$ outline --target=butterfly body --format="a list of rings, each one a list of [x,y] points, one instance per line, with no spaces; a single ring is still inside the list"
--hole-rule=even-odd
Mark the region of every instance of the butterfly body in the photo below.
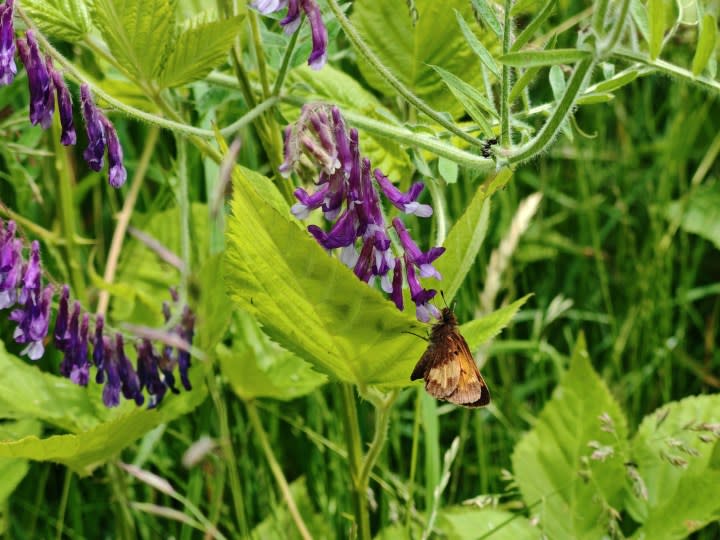
[[[455,404],[472,408],[485,406],[491,401],[487,386],[476,365],[467,343],[459,331],[456,317],[450,308],[443,308],[440,322],[433,326],[429,339],[429,346],[416,365],[411,375],[411,380],[424,379],[426,391],[435,398],[448,401]]]

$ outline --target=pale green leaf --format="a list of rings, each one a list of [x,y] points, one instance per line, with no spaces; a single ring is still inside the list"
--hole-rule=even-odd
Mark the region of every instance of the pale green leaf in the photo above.
[[[215,21],[207,21],[205,17],[194,19],[184,26],[174,42],[165,62],[162,66],[159,77],[159,84],[164,87],[173,87],[178,86],[201,79],[223,63],[226,59],[233,42],[240,30],[240,23],[243,17],[236,17]]]
[[[637,69],[621,72],[593,86],[593,91],[599,93],[611,92],[620,88],[634,81],[639,76],[640,72]]]
[[[683,230],[700,236],[711,242],[720,250],[720,184],[715,184],[701,186],[692,192],[684,199],[670,203],[666,210],[667,218],[679,223]]]
[[[511,52],[519,51],[533,36],[552,13],[557,1],[558,0],[547,0],[539,12],[528,25],[522,31],[517,37],[513,43],[511,48]]]
[[[442,286],[447,301],[451,302],[461,285],[468,272],[474,263],[486,234],[489,216],[490,204],[489,197],[509,181],[512,173],[509,169],[503,169],[497,176],[488,189],[479,188],[468,205],[465,212],[449,232],[444,244],[446,251],[437,261],[435,265],[443,277]]]
[[[293,87],[293,93],[310,101],[323,101],[337,105],[341,111],[353,111],[368,117],[402,127],[403,125],[372,93],[367,90],[352,77],[328,64],[319,72],[304,65],[291,70],[288,75],[288,86]],[[386,176],[394,180],[409,179],[413,169],[409,156],[397,142],[363,132],[360,137],[361,153],[371,160],[373,168],[380,168]],[[299,108],[295,106],[283,106],[281,110],[287,119],[293,122],[299,114]]]
[[[539,528],[530,524],[529,520],[524,516],[506,511],[490,508],[481,509],[455,506],[442,509],[438,516],[438,527],[444,532],[443,537],[449,540],[476,540],[486,535],[492,540],[541,540],[541,532]]]
[[[452,93],[463,106],[465,110],[469,115],[480,127],[483,133],[486,137],[492,137],[493,133],[492,128],[483,110],[497,117],[494,107],[484,95],[473,87],[458,77],[447,71],[437,66],[433,66]]]
[[[699,75],[705,68],[714,50],[717,38],[717,22],[712,14],[707,13],[703,17],[699,31],[699,38],[697,48],[692,63],[692,71],[695,76]]]
[[[666,0],[648,0],[647,5],[649,40],[649,52],[651,60],[655,60],[660,54],[663,44],[664,35],[666,27]]]
[[[649,43],[650,30],[649,32],[648,14],[646,6],[642,2],[641,0],[630,0],[630,13],[634,22],[644,39]]]
[[[606,103],[614,99],[614,94],[605,92],[602,93],[594,92],[592,93],[585,94],[576,100],[576,105],[590,105],[595,104]]]
[[[538,513],[540,527],[547,538],[596,539],[606,535],[609,517],[598,500],[620,509],[625,485],[624,456],[626,452],[627,425],[623,413],[604,383],[592,368],[582,334],[575,347],[567,373],[538,417],[534,427],[516,445],[512,458],[515,479],[526,505],[533,505],[533,513]],[[603,461],[590,459],[593,449],[589,445],[592,440],[615,451]],[[612,419],[614,433],[604,432],[599,416],[606,414]]]
[[[458,178],[459,169],[458,165],[454,162],[447,159],[442,156],[438,158],[438,172],[445,182],[449,184],[456,183]]]
[[[461,13],[456,10],[455,12],[458,23],[467,42],[483,64],[498,78],[500,78],[500,70],[492,55],[478,38],[463,17]]]
[[[164,64],[174,38],[175,28],[175,0],[93,0],[93,21],[100,30],[112,54],[126,72],[132,77],[144,82],[149,82],[156,78]]]
[[[85,2],[78,0],[22,0],[22,8],[43,33],[53,37],[71,42],[75,42],[84,38],[89,30],[90,22]]]
[[[550,50],[530,51],[522,51],[505,54],[499,57],[499,61],[504,64],[514,67],[531,67],[564,64],[572,64],[588,58],[591,53],[578,49],[554,49]]]
[[[218,355],[222,371],[236,394],[243,399],[268,398],[287,400],[305,395],[326,382],[327,378],[323,375],[315,372],[309,364],[270,340],[263,332],[251,316],[246,313],[238,311],[238,326],[232,349],[221,347]]]
[[[400,313],[390,301],[361,281],[337,259],[329,256],[305,230],[300,228],[288,211],[282,213],[267,203],[245,169],[239,169],[240,173],[234,176],[233,214],[228,223],[226,271],[226,281],[230,296],[235,304],[254,315],[265,331],[274,341],[308,361],[320,370],[342,380],[362,385],[373,384],[404,386],[409,383],[409,375],[425,344],[404,332],[419,326],[407,312]]]
[[[4,507],[8,498],[29,470],[29,464],[27,460],[16,458],[0,458],[0,478],[3,480],[0,483],[0,507]],[[26,436],[39,435],[41,430],[41,423],[32,419],[27,419],[18,421],[0,423],[0,441],[7,440],[15,440]]]
[[[717,493],[720,482],[720,445],[718,437],[709,430],[702,430],[702,423],[720,425],[720,394],[690,397],[667,405],[644,419],[631,443],[631,457],[647,489],[647,499],[628,494],[628,509],[635,520],[643,524],[632,537],[639,539],[668,540],[685,538],[692,532],[720,518],[720,498]],[[686,467],[670,464],[668,458],[678,457],[688,462]],[[710,442],[703,442],[700,438],[701,434],[709,437]],[[687,452],[698,452],[694,456]]]
[[[507,326],[520,308],[527,302],[531,295],[526,295],[518,300],[483,317],[467,322],[461,326],[461,331],[472,351],[484,343],[499,334],[501,330]]]
[[[497,38],[502,39],[503,34],[501,25],[497,18],[493,7],[488,4],[487,0],[471,0],[474,9],[480,19],[487,27],[493,31]]]
[[[354,4],[351,18],[354,25],[366,43],[380,59],[381,63],[415,94],[436,110],[449,112],[455,118],[463,113],[463,109],[446,90],[445,85],[430,66],[438,66],[458,76],[462,76],[471,86],[481,87],[482,83],[481,70],[477,69],[477,60],[461,33],[457,31],[454,9],[458,10],[466,20],[471,20],[471,7],[466,0],[449,0],[442,2],[434,0],[416,0],[415,4],[419,15],[417,24],[413,25],[404,2],[381,0],[366,0]],[[361,57],[358,65],[362,75],[371,86],[388,97],[394,98],[398,93],[369,65]]]

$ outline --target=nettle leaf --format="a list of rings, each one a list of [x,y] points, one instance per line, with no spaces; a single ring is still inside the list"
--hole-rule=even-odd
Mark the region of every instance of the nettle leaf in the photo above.
[[[175,40],[159,74],[159,84],[165,88],[178,86],[201,79],[224,62],[235,38],[240,30],[240,23],[244,17],[237,17],[216,21],[209,21],[205,15],[193,19],[186,24]]]
[[[83,39],[89,30],[90,21],[85,2],[78,0],[22,0],[22,8],[44,34],[71,42]]]
[[[238,323],[239,329],[231,349],[223,346],[219,351],[219,358],[221,369],[235,392],[241,399],[268,398],[288,400],[308,394],[328,380],[325,375],[315,372],[308,363],[271,341],[262,331],[256,321],[246,313],[238,311]]]
[[[458,32],[455,10],[459,11],[466,21],[473,21],[471,6],[466,0],[448,0],[442,3],[435,0],[416,0],[415,5],[419,15],[417,23],[414,27],[404,2],[390,2],[386,0],[367,0],[355,4],[351,18],[354,25],[384,65],[403,83],[436,110],[446,111],[455,117],[463,115],[463,108],[448,93],[442,81],[430,66],[438,66],[458,76],[462,76],[471,86],[482,87],[482,75],[473,52],[468,46],[462,33]],[[396,93],[375,70],[361,59],[358,65],[363,76],[372,87],[390,97],[394,97]],[[473,22],[474,32],[481,34],[482,30]]]
[[[93,21],[100,30],[111,52],[131,77],[147,82],[156,78],[165,62],[170,45],[173,41],[175,29],[175,0],[93,0]]]
[[[335,104],[343,111],[354,111],[365,116],[393,124],[399,127],[404,126],[375,96],[364,88],[353,78],[328,64],[319,71],[313,70],[304,64],[288,72],[288,84],[293,86],[293,94],[303,97],[309,101],[313,100],[324,101]],[[409,179],[413,169],[409,156],[397,142],[377,137],[371,134],[363,133],[360,138],[361,153],[371,159],[372,167],[381,169],[391,180]],[[282,106],[283,115],[293,122],[301,111],[295,106]]]
[[[497,310],[481,318],[470,321],[461,326],[461,330],[471,350],[475,349],[487,341],[499,334],[501,330],[507,326],[513,318],[517,312],[527,301],[533,295],[529,294],[504,307]]]
[[[647,488],[647,500],[628,493],[627,508],[633,518],[642,524],[632,538],[651,538],[659,540],[685,538],[691,533],[720,518],[720,499],[717,495],[720,482],[720,438],[710,429],[703,429],[703,423],[714,424],[715,433],[720,422],[720,394],[692,397],[668,404],[644,419],[630,445],[630,456]],[[670,464],[670,460],[679,458],[685,461],[687,466]],[[701,436],[706,437],[709,442],[702,442]]]
[[[444,244],[446,251],[434,264],[443,277],[441,287],[447,301],[451,302],[461,285],[465,277],[474,263],[487,231],[490,208],[490,198],[495,191],[502,188],[511,178],[512,173],[511,169],[503,169],[490,184],[488,188],[478,188],[464,213],[449,232]]]
[[[338,260],[329,256],[317,243],[289,214],[268,203],[260,191],[272,186],[269,180],[251,171],[237,167],[234,176],[234,194],[227,238],[226,281],[230,296],[235,304],[253,315],[270,338],[335,378],[362,386],[375,384],[389,387],[408,386],[411,370],[427,345],[404,331],[423,329],[410,314],[412,306],[402,313],[379,292],[362,282]],[[477,235],[464,224],[457,232],[454,227],[448,236],[452,250],[473,251]],[[474,259],[474,254],[467,265],[445,266],[446,274],[452,283],[461,282]],[[467,222],[477,220],[477,204]]]
[[[528,519],[521,515],[507,511],[488,508],[448,507],[440,511],[438,515],[438,526],[447,538],[454,540],[475,540],[486,535],[493,540],[539,540],[542,536],[539,528],[532,525]]]
[[[665,212],[668,219],[678,222],[684,231],[701,236],[711,242],[720,250],[720,183],[700,186],[690,193],[686,199],[672,202],[667,207]]]
[[[2,482],[0,482],[0,507],[6,507],[5,503],[14,490],[29,470],[29,464],[27,460],[15,458],[0,458],[0,478],[2,478]],[[41,426],[40,422],[30,419],[11,422],[4,422],[0,424],[0,441],[18,439],[27,436],[36,436],[40,434]],[[0,520],[0,534],[2,534],[2,518]],[[0,519],[3,511],[0,510]]]
[[[516,446],[512,458],[515,477],[526,505],[533,506],[532,512],[539,514],[541,529],[548,538],[600,538],[607,532],[608,516],[602,508],[606,505],[620,510],[625,486],[624,462],[627,450],[627,426],[623,413],[604,383],[593,369],[588,357],[584,338],[581,334],[575,347],[567,373],[538,417],[533,429],[524,436]],[[593,450],[588,444],[595,440],[600,445],[613,447],[614,452],[602,461],[588,459]],[[603,431],[598,416],[608,414],[614,425],[615,434]]]

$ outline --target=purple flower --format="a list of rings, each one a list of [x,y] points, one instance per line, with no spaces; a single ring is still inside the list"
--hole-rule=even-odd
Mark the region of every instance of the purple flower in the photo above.
[[[15,47],[13,22],[14,0],[7,0],[4,4],[0,6],[0,86],[10,84],[14,79],[17,69],[14,59]]]
[[[437,307],[428,302],[436,295],[436,291],[432,289],[428,290],[423,288],[420,283],[415,274],[414,266],[408,258],[406,253],[405,260],[406,276],[412,299],[416,306],[416,318],[423,322],[429,322],[431,317],[439,319],[441,314]]]
[[[328,37],[327,30],[323,22],[320,10],[317,4],[314,0],[303,0],[302,5],[311,27],[312,41],[313,45],[311,54],[308,59],[308,63],[311,68],[317,70],[321,69],[325,64],[327,60],[327,51]]]
[[[424,186],[421,182],[414,183],[406,194],[400,191],[377,169],[374,183],[370,160],[360,155],[358,130],[347,128],[337,107],[310,104],[304,106],[297,122],[285,130],[285,161],[282,166],[284,173],[315,168],[318,177],[314,194],[299,187],[294,193],[299,202],[290,209],[295,216],[304,219],[315,209],[321,208],[327,221],[332,223],[329,230],[314,224],[306,229],[327,250],[340,249],[339,258],[361,280],[373,287],[378,277],[380,285],[399,309],[403,309],[402,283],[402,259],[394,253],[381,201],[381,194],[403,212],[426,218],[432,214],[431,206],[416,202]],[[442,278],[432,263],[444,252],[444,248],[434,247],[424,254],[412,239],[400,220],[396,217],[393,222],[403,248],[406,268],[410,264],[408,283],[412,284],[418,316],[425,320],[439,311],[428,303],[435,295],[436,291],[423,289],[415,275],[415,267],[419,270],[420,277]]]
[[[74,124],[72,104],[71,96],[62,76],[58,71],[53,68],[51,58],[47,57],[47,66],[52,78],[56,93],[62,131],[61,138],[62,145],[75,145],[77,137]]]
[[[98,383],[103,383],[103,367],[105,351],[106,348],[104,334],[103,335],[104,327],[104,316],[98,315],[96,319],[95,332],[93,343],[94,348],[93,351],[93,363],[98,369],[96,381]]]
[[[102,115],[98,108],[95,105],[88,85],[83,83],[80,88],[81,95],[82,113],[84,119],[88,141],[88,145],[82,155],[92,170],[99,171],[103,168],[103,161],[106,142],[104,125],[101,119]]]
[[[397,232],[406,254],[406,260],[415,265],[419,268],[421,277],[434,277],[439,280],[442,278],[439,272],[430,264],[441,255],[446,249],[442,247],[433,247],[427,253],[423,253],[411,238],[407,230],[399,218],[393,218],[393,226]]]
[[[120,377],[118,363],[118,359],[115,348],[112,343],[112,340],[106,338],[105,349],[107,356],[103,362],[103,369],[107,377],[103,391],[103,401],[106,407],[111,408],[119,405],[120,390],[122,383]]]
[[[121,389],[123,396],[127,399],[134,399],[137,405],[142,405],[144,402],[144,397],[141,390],[140,381],[138,376],[129,360],[125,354],[123,338],[121,334],[116,334],[116,341],[114,351],[117,362],[117,368],[121,383]]]
[[[408,214],[414,214],[420,217],[428,217],[432,215],[432,209],[429,205],[417,203],[417,199],[424,188],[424,184],[420,182],[413,183],[410,189],[407,193],[403,193],[394,186],[387,177],[383,175],[379,169],[375,169],[374,175],[383,192],[389,201],[396,207]]]
[[[66,350],[71,338],[68,328],[69,314],[69,289],[68,285],[64,285],[62,289],[58,307],[58,312],[56,318],[54,333],[54,343],[57,348],[62,351]]]
[[[14,221],[9,221],[6,228],[0,229],[0,309],[5,309],[14,306],[17,300],[17,288],[19,284],[23,266],[22,255],[22,240],[15,238],[15,225]]]
[[[42,292],[33,290],[27,297],[22,307],[11,312],[9,319],[18,323],[17,327],[13,335],[15,342],[28,345],[20,352],[32,360],[38,360],[44,353],[44,340],[48,332],[51,304],[53,293],[53,287],[49,284]]]
[[[192,344],[194,334],[195,314],[185,305],[182,315],[180,329],[180,337],[184,339],[188,344]],[[183,386],[187,391],[191,390],[191,384],[188,375],[188,370],[190,366],[190,353],[182,349],[178,351],[178,369]]]
[[[323,67],[327,59],[327,47],[328,39],[327,30],[323,22],[321,12],[315,0],[254,0],[251,5],[261,13],[267,15],[287,7],[288,11],[286,17],[280,21],[286,34],[292,34],[297,30],[300,24],[301,11],[305,13],[310,23],[313,46],[311,54],[307,61],[310,67],[317,70]]]
[[[51,125],[55,103],[52,80],[48,71],[46,63],[42,58],[39,51],[38,45],[32,30],[27,30],[25,39],[17,38],[18,52],[27,72],[30,97],[30,120],[33,125],[41,125],[45,130]]]
[[[137,372],[141,388],[146,387],[151,397],[150,401],[149,408],[155,408],[162,400],[167,390],[167,388],[159,375],[159,358],[153,348],[152,344],[149,340],[145,339],[136,345],[137,353]]]
[[[119,141],[116,130],[112,124],[104,115],[100,114],[100,119],[103,125],[105,132],[108,150],[109,172],[109,183],[112,187],[117,188],[121,187],[125,182],[127,177],[127,173],[123,163],[123,155],[122,148]]]

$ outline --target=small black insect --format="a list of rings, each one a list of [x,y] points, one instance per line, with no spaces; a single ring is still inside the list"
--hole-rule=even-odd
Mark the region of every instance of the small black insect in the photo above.
[[[482,157],[486,158],[490,158],[492,156],[491,147],[499,142],[497,138],[490,138],[492,139],[487,139],[484,143],[481,151]]]

